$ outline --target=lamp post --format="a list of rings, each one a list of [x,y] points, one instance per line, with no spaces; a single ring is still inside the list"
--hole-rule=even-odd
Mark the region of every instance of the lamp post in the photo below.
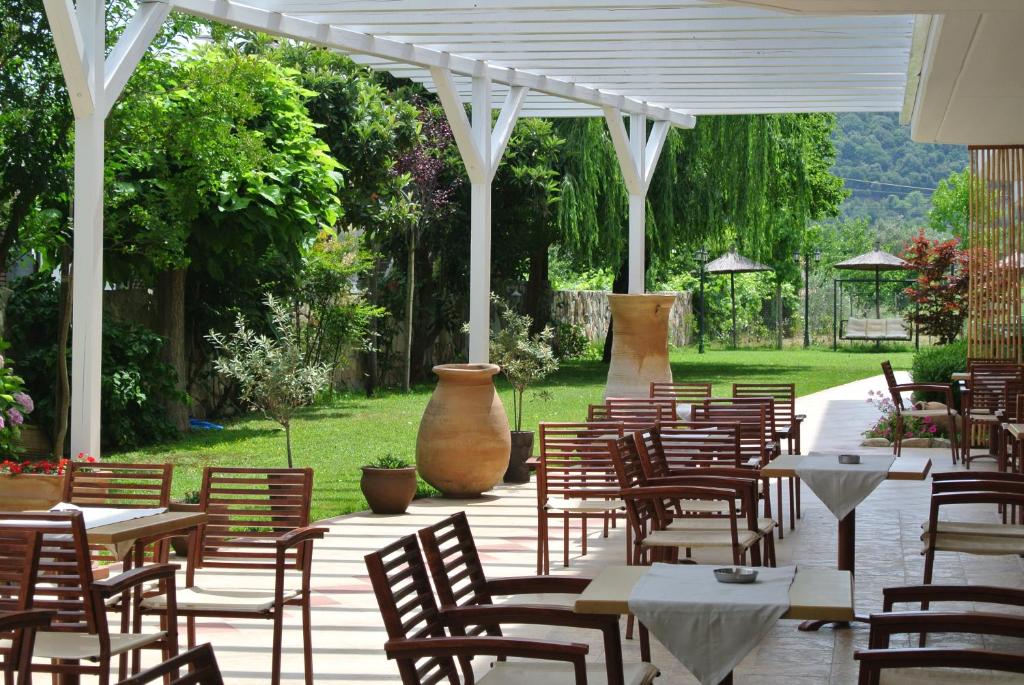
[[[810,348],[809,323],[809,284],[810,266],[812,258],[815,263],[820,262],[821,257],[821,253],[820,249],[815,249],[812,255],[803,255],[804,277],[804,331],[803,348]],[[799,265],[801,260],[801,253],[798,251],[794,251],[793,256],[794,261]]]
[[[700,310],[698,336],[698,353],[702,355],[705,351],[704,345],[705,327],[705,313],[706,309],[705,294],[705,282],[706,274],[705,267],[707,263],[709,255],[705,247],[701,246],[695,253],[695,257],[699,264],[700,296]]]

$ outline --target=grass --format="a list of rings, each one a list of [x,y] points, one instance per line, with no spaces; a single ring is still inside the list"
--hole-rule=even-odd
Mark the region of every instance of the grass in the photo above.
[[[315,520],[367,508],[359,490],[360,466],[389,453],[413,461],[415,457],[415,440],[420,418],[434,385],[422,384],[409,393],[384,392],[371,400],[360,394],[343,394],[324,404],[304,410],[293,424],[293,448],[297,465],[311,465],[316,471],[313,511]],[[889,358],[896,369],[909,369],[912,357],[911,349],[877,352],[871,346],[834,351],[821,349],[751,350],[711,350],[700,356],[691,348],[672,350],[671,359],[675,380],[708,380],[714,383],[714,395],[729,396],[732,382],[773,381],[795,382],[799,396],[881,373],[879,363]],[[178,441],[113,456],[122,462],[169,461],[175,464],[174,493],[176,498],[198,489],[201,470],[205,465],[284,466],[284,433],[275,423],[253,416],[228,423],[223,431],[198,431]],[[527,397],[523,428],[533,429],[540,420],[573,421],[585,418],[588,403],[601,401],[607,369],[600,361],[568,361],[544,386],[553,396],[548,402]],[[499,389],[507,408],[511,402],[509,388],[500,380]]]

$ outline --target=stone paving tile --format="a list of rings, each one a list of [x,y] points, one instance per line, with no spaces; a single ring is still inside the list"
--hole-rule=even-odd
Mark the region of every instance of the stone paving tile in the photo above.
[[[501,486],[487,496],[473,501],[429,500],[415,502],[408,515],[390,518],[359,513],[327,521],[331,533],[316,548],[313,570],[315,597],[313,610],[315,683],[365,685],[399,683],[396,667],[383,654],[384,633],[362,560],[363,555],[458,510],[467,512],[490,577],[533,574],[536,562],[536,497],[533,485]],[[921,582],[920,525],[928,515],[928,482],[885,482],[858,509],[856,606],[862,612],[879,611],[883,587]],[[867,627],[799,633],[795,621],[779,621],[759,646],[736,668],[736,682],[763,685],[852,685],[858,678],[852,651],[867,645]],[[885,388],[881,376],[834,388],[799,400],[797,410],[809,416],[804,426],[803,449],[846,449],[883,454],[888,451],[859,448],[860,434],[877,413],[865,400],[868,391]],[[266,683],[270,660],[271,627],[268,622],[237,621],[232,624],[199,621],[199,639],[213,641],[227,683],[251,685]],[[805,486],[802,499],[804,511],[795,531],[786,530],[785,540],[775,542],[779,563],[824,568],[835,567],[836,520]],[[1024,588],[1024,571],[1017,557],[980,558],[944,553],[936,557],[935,582],[997,584]],[[572,527],[570,567],[561,566],[561,528],[552,531],[552,573],[590,575],[606,563],[621,563],[625,552],[623,523],[603,539],[599,525],[589,526],[589,554],[580,556],[579,526]],[[302,683],[298,614],[287,612],[284,642],[284,682]],[[653,641],[653,661],[663,669],[660,683],[686,685],[696,682],[665,649]],[[594,657],[601,655],[600,641],[583,631],[535,628],[509,631],[551,639],[589,642]],[[950,455],[944,450],[906,449],[903,460],[932,459],[935,471],[950,470]],[[253,573],[243,577],[215,573],[214,580],[226,586],[268,583],[270,578]],[[996,520],[993,512],[964,507],[965,520]],[[626,659],[639,659],[637,640],[624,640]],[[726,557],[703,554],[700,560],[727,562]],[[992,465],[979,461],[975,468],[990,469]]]

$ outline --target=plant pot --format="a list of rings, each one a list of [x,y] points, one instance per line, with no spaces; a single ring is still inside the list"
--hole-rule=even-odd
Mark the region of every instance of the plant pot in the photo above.
[[[609,294],[608,298],[612,316],[613,340],[610,363],[604,397],[649,397],[650,382],[672,382],[672,374],[668,356],[668,331],[669,315],[675,300],[675,295],[639,294]]]
[[[511,431],[511,448],[509,465],[504,475],[504,483],[527,483],[530,479],[530,468],[526,462],[532,455],[534,436],[533,431]]]
[[[182,559],[188,559],[191,535],[180,535],[170,537],[170,544],[175,554]],[[186,512],[197,513],[201,511],[199,503],[185,502],[172,502],[168,509],[174,512]]]
[[[416,469],[412,467],[395,469],[383,469],[363,466],[360,484],[361,490],[372,512],[376,514],[404,514],[415,496],[417,489]]]
[[[64,476],[37,474],[0,474],[0,510],[11,511],[18,511],[47,510],[61,501],[64,488]]]
[[[501,370],[494,364],[450,364],[435,366],[433,370],[440,380],[425,410],[419,427],[416,452],[417,469],[421,477],[447,497],[473,498],[490,489],[501,480],[509,464],[511,441],[508,420],[502,403],[493,385],[493,376]]]

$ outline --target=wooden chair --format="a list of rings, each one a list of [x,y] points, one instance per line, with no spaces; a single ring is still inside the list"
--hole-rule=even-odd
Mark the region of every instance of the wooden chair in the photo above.
[[[31,671],[71,676],[95,675],[101,685],[108,684],[112,658],[137,649],[160,649],[164,660],[177,653],[177,622],[174,581],[176,565],[152,564],[131,570],[106,580],[94,581],[83,518],[80,512],[5,513],[0,528],[0,540],[20,530],[31,530],[42,537],[38,562],[34,567],[32,590],[31,608],[57,612],[48,630],[37,631],[33,656],[51,663],[34,663]],[[159,632],[110,632],[107,621],[106,601],[110,598],[124,595],[134,588],[155,582],[166,598]]]
[[[628,561],[630,565],[641,565],[654,561],[677,561],[679,550],[708,548],[729,550],[734,564],[744,563],[749,551],[753,565],[761,565],[761,556],[757,544],[761,539],[756,516],[756,490],[747,479],[712,476],[703,477],[699,480],[673,476],[671,485],[650,484],[644,473],[636,437],[631,435],[609,442],[633,534],[633,551]],[[687,502],[712,502],[725,513],[725,525],[714,524],[694,525],[681,524],[670,530],[670,524],[687,521]],[[681,518],[677,513],[680,509],[684,512]]]
[[[924,584],[931,584],[936,551],[946,551],[982,555],[1024,555],[1024,526],[995,523],[940,520],[939,516],[945,507],[966,504],[987,504],[996,507],[1024,506],[1024,475],[994,472],[975,473],[951,472],[933,474],[932,491],[929,518],[922,526],[923,555],[925,553]]]
[[[1013,678],[995,678],[1000,673],[1024,673],[1024,660],[1018,651],[1009,653],[980,649],[952,648],[923,648],[928,633],[937,633],[1024,638],[1024,616],[1000,612],[910,611],[892,612],[894,603],[927,603],[946,601],[1024,606],[1024,590],[982,586],[913,586],[883,589],[883,613],[870,615],[869,649],[856,651],[854,658],[860,662],[859,685],[879,685],[884,672],[888,682],[911,683],[951,682],[1019,682]],[[911,635],[916,633],[921,636],[920,648],[891,648],[892,638],[897,635]]]
[[[1013,419],[1004,424],[1003,431],[1002,447],[1004,452],[1002,458],[1002,470],[1014,473],[1021,473],[1024,469],[1024,392],[1016,396],[1014,403]]]
[[[396,661],[403,685],[432,685],[443,681],[454,685],[475,680],[496,685],[533,682],[591,684],[607,682],[604,664],[587,663],[588,646],[584,644],[489,635],[449,635],[444,627],[452,614],[439,610],[415,535],[408,535],[364,558],[388,637],[383,649],[388,658]],[[491,656],[500,659],[479,679],[471,672],[464,681],[460,679],[456,659],[468,660],[477,656]],[[632,685],[647,685],[658,673],[651,664],[637,664],[626,668],[623,682]],[[464,632],[473,621],[494,625],[497,619],[489,614],[476,619],[469,614],[455,614],[453,621],[459,631]],[[507,657],[531,660],[510,662]]]
[[[946,384],[924,384],[918,383],[900,384],[896,382],[895,374],[889,361],[883,361],[881,366],[896,413],[896,427],[893,445],[893,452],[897,457],[901,456],[905,417],[924,418],[945,418],[950,429],[951,456],[954,466],[959,460],[956,419],[957,413],[953,406],[952,387]],[[912,406],[908,408],[903,402],[902,392],[919,392],[940,393],[944,395],[945,409],[917,409]],[[965,423],[962,429],[964,436],[969,434],[965,416]]]
[[[1024,381],[1021,367],[1017,365],[987,364],[974,367],[971,371],[968,388],[961,394],[964,408],[961,454],[966,467],[970,468],[971,462],[975,459],[988,457],[998,459],[998,435],[1001,425],[1001,415],[1006,409],[1006,383]],[[988,447],[984,455],[972,455],[973,435],[976,429],[987,431],[989,436]]]
[[[0,611],[0,643],[8,645],[0,648],[0,655],[3,659],[5,681],[6,685],[32,685],[31,664],[36,632],[49,626],[55,614],[51,611],[29,610],[27,611]]]
[[[1017,440],[1010,430],[1010,426],[1024,421],[1024,394],[1024,380],[1013,380],[1005,382],[1002,406],[1003,410],[999,417],[1000,423],[997,433],[997,470],[1002,471],[1015,471],[1011,454],[1011,444]]]
[[[613,422],[545,423],[539,425],[541,451],[537,471],[537,575],[550,574],[550,560],[549,523],[550,519],[561,520],[563,529],[563,565],[569,567],[570,520],[580,520],[582,554],[587,555],[587,523],[590,518],[602,519],[606,538],[610,524],[614,525],[617,515],[624,512],[624,504],[618,495],[618,483],[607,447],[607,436],[612,435],[618,437],[623,434],[622,424]]]
[[[0,530],[0,612],[22,615],[31,609],[35,583],[35,568],[38,564],[42,537],[37,531],[6,528]],[[13,626],[7,629],[0,630],[0,665],[6,685],[12,685],[14,674],[18,673],[18,684],[27,683],[31,678],[28,666],[31,660],[35,631],[31,627],[23,633]]]
[[[740,467],[742,460],[739,423],[690,421],[665,422],[643,434],[651,443],[650,455],[652,471],[651,476],[659,477],[673,475],[677,470],[703,466],[723,466]]]
[[[465,512],[459,512],[417,532],[440,605],[449,619],[449,626],[454,632],[472,635],[501,635],[500,623],[488,625],[480,622],[488,615],[495,615],[501,622],[596,629],[602,632],[610,682],[615,682],[622,677],[622,659],[618,616],[576,614],[572,606],[591,581],[587,578],[558,576],[526,576],[490,580],[486,577]],[[476,623],[468,630],[452,620],[452,616],[473,616]],[[473,672],[467,659],[459,659],[467,680]],[[496,603],[495,597],[508,599]],[[645,660],[649,661],[649,650]]]
[[[68,466],[64,482],[63,501],[82,506],[129,508],[146,508],[167,507],[170,502],[171,485],[173,469],[173,464],[141,464],[104,462],[88,463],[71,460]]]
[[[223,685],[224,682],[212,647],[208,642],[180,654],[150,669],[122,681],[117,685],[143,685],[161,680],[172,685]],[[178,677],[170,677],[183,670],[187,671]],[[169,682],[164,678],[170,676]]]
[[[663,421],[676,420],[676,402],[670,398],[608,398],[603,405],[589,405],[588,410],[588,421],[610,421],[623,423],[625,430],[637,430],[649,428]]]
[[[313,541],[324,537],[327,529],[309,526],[313,472],[311,468],[282,469],[208,467],[204,469],[200,493],[200,507],[208,516],[208,522],[200,528],[197,545],[190,549],[185,588],[179,592],[178,613],[186,617],[189,648],[196,646],[196,618],[262,619],[272,621],[271,671],[268,680],[274,685],[280,683],[282,638],[284,611],[288,606],[301,609],[305,682],[311,685],[313,680],[310,610],[310,581]],[[250,574],[273,574],[273,582],[266,585],[225,589],[205,588],[197,582],[197,571],[202,569],[233,569]],[[143,610],[162,610],[164,596],[152,596],[142,600]]]
[[[650,387],[650,398],[664,398],[673,399],[676,403],[676,414],[672,419],[689,420],[693,418],[693,405],[702,403],[704,399],[711,398],[712,384],[708,382],[651,382]]]

